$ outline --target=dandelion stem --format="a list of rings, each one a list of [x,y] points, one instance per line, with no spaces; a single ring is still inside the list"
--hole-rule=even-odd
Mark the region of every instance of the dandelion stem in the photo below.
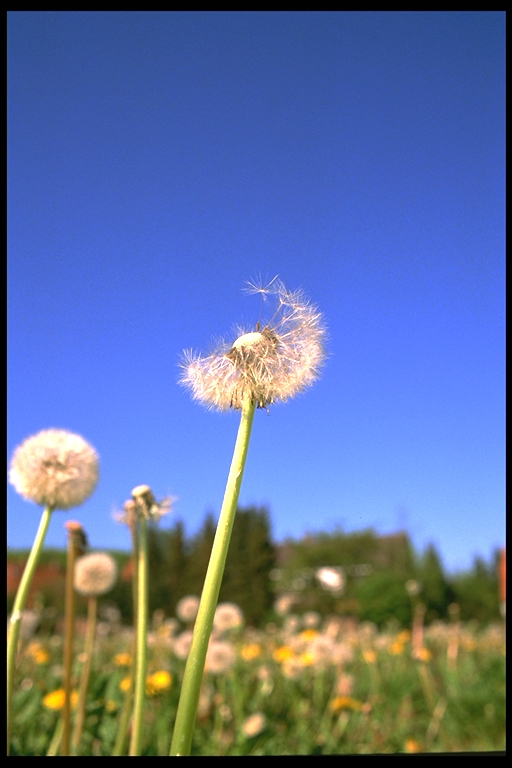
[[[51,518],[53,507],[47,506],[43,512],[39,526],[15,599],[11,615],[8,639],[8,703],[7,707],[8,717],[8,740],[7,751],[9,755],[12,720],[12,708],[13,682],[15,670],[15,663],[21,624],[22,613],[25,607],[31,583],[37,566]]]
[[[147,545],[147,524],[145,516],[141,514],[139,518],[138,533],[138,558],[137,641],[136,664],[135,695],[133,727],[129,755],[134,756],[140,756],[142,736],[145,695],[147,659],[147,633],[148,611],[148,568]]]
[[[171,756],[190,754],[194,727],[200,694],[200,689],[211,630],[223,575],[234,520],[237,506],[256,405],[256,401],[250,397],[246,397],[242,406],[241,421],[239,427],[232,461],[202,594],[194,629],[192,642],[186,665],[170,752]]]
[[[64,649],[64,668],[63,683],[65,694],[63,710],[63,731],[61,749],[61,756],[69,756],[70,752],[71,730],[71,696],[75,622],[75,606],[74,573],[76,557],[83,553],[82,544],[83,530],[79,523],[71,521],[66,524],[68,532],[68,542],[65,601],[65,626]]]
[[[84,652],[85,656],[80,683],[76,720],[72,740],[72,747],[76,755],[80,745],[85,715],[87,692],[90,675],[96,630],[97,620],[97,607],[98,601],[96,596],[91,596],[88,600],[88,613],[85,646]]]

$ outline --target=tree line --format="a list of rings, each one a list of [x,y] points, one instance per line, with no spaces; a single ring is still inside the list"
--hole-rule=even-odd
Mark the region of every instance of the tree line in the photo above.
[[[341,531],[316,534],[278,544],[272,541],[269,512],[264,506],[238,509],[235,521],[219,599],[236,603],[242,608],[247,625],[258,627],[276,619],[274,607],[279,596],[288,595],[294,613],[317,611],[320,615],[337,614],[373,621],[381,626],[392,619],[407,627],[411,624],[414,607],[420,602],[425,605],[425,622],[457,616],[464,621],[472,619],[482,623],[498,620],[500,616],[498,577],[498,550],[488,563],[477,556],[470,571],[453,575],[446,574],[435,546],[430,544],[422,554],[415,552],[407,533],[381,537],[372,529],[348,533]],[[177,521],[172,528],[161,529],[154,525],[149,528],[149,560],[150,564],[149,601],[150,611],[161,610],[168,617],[174,616],[177,602],[186,594],[200,595],[215,534],[216,520],[210,512],[195,536],[187,537],[182,521]],[[57,616],[63,608],[64,590],[65,550],[48,550],[42,557],[40,578],[35,580],[31,606]],[[103,604],[117,606],[124,622],[131,622],[133,609],[130,553],[110,552],[118,562],[120,576],[114,590],[102,599]],[[27,554],[21,552],[8,554],[8,586],[22,566]],[[326,572],[339,581],[333,585],[323,584],[320,576]]]

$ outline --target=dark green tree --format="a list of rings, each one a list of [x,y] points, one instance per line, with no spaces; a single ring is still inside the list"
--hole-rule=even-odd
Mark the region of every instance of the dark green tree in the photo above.
[[[410,626],[412,618],[411,602],[404,586],[404,580],[402,576],[387,570],[373,573],[360,582],[357,588],[357,597],[359,604],[358,614],[360,619],[375,622],[379,627],[391,620],[395,620],[404,626]]]
[[[269,574],[275,566],[276,553],[271,537],[268,511],[264,508],[251,507],[237,510],[220,594],[220,600],[235,602],[242,608],[246,621],[250,625],[257,626],[271,609],[273,601],[273,595]]]
[[[499,604],[498,574],[499,550],[496,550],[488,566],[481,557],[476,557],[471,571],[457,574],[453,579],[453,585],[455,600],[460,606],[460,616],[463,621],[474,619],[484,623],[500,619]]]
[[[422,584],[421,600],[426,606],[427,610],[425,618],[427,623],[435,619],[446,618],[448,614],[448,605],[454,601],[455,594],[445,577],[441,560],[434,545],[430,543],[427,547],[424,555],[422,559],[419,571],[419,580]]]

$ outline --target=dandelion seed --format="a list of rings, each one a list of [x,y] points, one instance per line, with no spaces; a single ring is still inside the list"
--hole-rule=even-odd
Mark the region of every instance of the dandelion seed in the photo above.
[[[324,347],[325,333],[322,316],[318,310],[306,300],[300,291],[289,292],[280,280],[275,278],[266,287],[249,283],[249,292],[273,298],[276,304],[275,312],[261,330],[250,331],[238,328],[238,336],[234,342],[221,341],[215,353],[204,357],[189,351],[185,352],[180,383],[190,389],[193,397],[209,407],[227,411],[230,407],[240,410],[247,396],[251,397],[261,409],[276,401],[285,401],[307,388],[317,379],[325,357]]]
[[[12,459],[10,473],[10,482],[23,497],[50,508],[66,510],[82,504],[93,492],[97,484],[99,464],[97,455],[93,448],[80,436],[63,430],[51,429],[46,430],[26,439],[15,451]]]

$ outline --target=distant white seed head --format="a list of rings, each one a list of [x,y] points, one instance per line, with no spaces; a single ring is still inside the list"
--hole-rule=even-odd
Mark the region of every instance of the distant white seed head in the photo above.
[[[117,577],[117,566],[113,558],[106,553],[97,552],[84,555],[75,562],[74,581],[75,589],[81,594],[87,596],[97,596],[105,594],[113,588]]]
[[[265,287],[249,284],[249,293],[260,293],[264,299],[272,298],[276,309],[261,330],[247,332],[242,330],[233,343],[222,341],[215,352],[207,357],[188,351],[184,353],[180,383],[189,389],[193,397],[209,407],[225,410],[231,407],[241,410],[244,400],[248,397],[255,401],[258,407],[263,408],[276,401],[285,401],[308,387],[317,379],[325,357],[324,345],[325,331],[322,314],[306,300],[300,291],[289,292],[280,280],[276,278]]]
[[[93,492],[97,484],[99,471],[99,460],[95,451],[82,437],[64,430],[48,429],[28,438],[15,450],[10,466],[10,482],[23,497],[36,503],[56,509],[66,510],[82,504]]]

